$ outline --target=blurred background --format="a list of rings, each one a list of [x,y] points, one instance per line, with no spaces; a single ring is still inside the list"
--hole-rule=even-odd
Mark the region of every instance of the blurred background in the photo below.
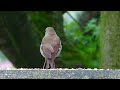
[[[0,68],[4,69],[11,68],[9,69],[22,68],[42,68],[44,62],[44,58],[41,56],[40,51],[40,47],[41,41],[45,33],[45,28],[49,26],[53,27],[60,38],[61,39],[63,48],[61,53],[59,57],[55,59],[56,67],[57,68],[99,68],[100,60],[99,39],[100,29],[98,25],[100,16],[100,11],[1,11],[0,14],[0,64]]]

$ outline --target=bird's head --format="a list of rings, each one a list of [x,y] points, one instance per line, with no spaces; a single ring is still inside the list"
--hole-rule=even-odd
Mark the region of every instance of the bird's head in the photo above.
[[[45,34],[48,35],[52,35],[56,34],[56,33],[53,27],[48,27],[44,30],[46,31]]]

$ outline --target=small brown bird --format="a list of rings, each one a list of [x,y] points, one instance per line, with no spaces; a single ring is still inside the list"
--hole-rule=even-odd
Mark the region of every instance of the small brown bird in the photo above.
[[[46,31],[45,34],[45,35],[42,40],[40,47],[40,51],[42,55],[45,59],[44,66],[43,64],[43,69],[46,68],[44,69],[55,68],[55,62],[54,61],[56,57],[58,57],[62,49],[61,41],[59,37],[57,35],[53,27],[48,27],[44,30]]]

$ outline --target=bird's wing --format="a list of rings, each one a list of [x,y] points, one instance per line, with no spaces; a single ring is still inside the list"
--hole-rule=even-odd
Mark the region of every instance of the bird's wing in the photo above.
[[[61,44],[56,57],[58,57],[60,54],[62,49],[62,45]]]
[[[58,52],[56,56],[57,58],[61,52],[62,48],[61,41],[60,42],[60,48],[59,46]]]
[[[52,46],[50,45],[46,45],[46,46],[50,51],[52,54],[54,51],[54,50]]]
[[[43,57],[45,57],[43,53],[42,47],[42,43],[40,46],[40,52]]]
[[[61,51],[62,47],[61,42],[57,43],[54,47],[54,56],[57,57],[58,57]]]
[[[43,54],[44,57],[51,59],[51,52],[47,45],[43,44],[42,45],[41,50]]]

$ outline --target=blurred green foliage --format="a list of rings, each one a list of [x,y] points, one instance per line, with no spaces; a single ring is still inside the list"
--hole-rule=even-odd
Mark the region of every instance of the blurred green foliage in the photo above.
[[[75,22],[74,21],[68,24],[64,23],[64,29],[67,39],[69,42],[68,46],[63,48],[67,48],[65,49],[63,49],[62,54],[62,59],[67,65],[67,67],[73,68],[77,65],[81,65],[85,68],[98,68],[99,64],[99,45],[98,47],[99,41],[99,28],[96,24],[97,20],[98,19],[94,18],[93,19],[89,21],[87,25],[84,29],[84,31],[79,29],[79,27],[77,23]]]
[[[80,26],[75,22],[74,21],[70,23],[64,23],[64,29],[65,35],[67,39],[68,43],[67,45],[63,47],[60,57],[60,59],[58,65],[59,67],[66,68],[75,68],[77,64],[79,66],[81,66],[81,65],[85,68],[98,68],[99,64],[99,45],[98,47],[99,41],[99,28],[96,24],[97,20],[97,18],[93,18],[93,19],[89,21],[87,25],[84,29],[85,30],[80,30]],[[28,14],[28,20],[30,20],[32,24],[33,28],[33,31],[37,33],[39,39],[41,39],[44,35],[44,28],[46,28],[49,22],[50,23],[51,23],[48,17],[47,21],[46,18],[49,16],[45,14],[47,13],[45,12],[32,12]]]
[[[66,37],[67,40],[65,40],[66,43],[63,46],[62,51],[60,57],[61,58],[58,58],[56,62],[57,62],[57,67],[66,68],[72,68],[81,67],[81,65],[85,68],[100,68],[98,67],[99,65],[99,31],[100,31],[98,26],[97,25],[97,18],[94,18],[90,20],[84,28],[84,30],[82,30],[80,29],[80,25],[77,24],[79,23],[74,22],[74,21],[70,23],[63,23],[64,25],[64,33],[62,32],[61,28],[57,28],[57,33],[60,37],[61,34]],[[61,27],[59,22],[61,21],[59,19],[53,19],[54,17],[56,18],[55,15],[57,16],[57,15],[52,12],[48,11],[35,11],[33,12],[31,11],[27,13],[28,19],[32,26],[32,30],[29,36],[29,38],[34,38],[34,35],[35,37],[37,33],[37,37],[40,43],[45,33],[45,29],[46,27],[56,25],[56,27]],[[27,55],[24,51],[34,46],[34,41],[32,44],[33,46],[28,46],[28,42],[25,43],[27,48],[26,48],[23,50],[21,49],[23,52],[25,56],[24,57],[28,56],[28,60],[30,60],[32,58],[29,59],[29,55]],[[18,40],[19,44],[18,44],[21,48],[21,45],[26,46],[22,44],[21,44],[20,40],[19,42]],[[20,34],[19,37],[23,38],[22,34],[21,36]],[[34,55],[33,57],[37,57],[37,56]],[[64,38],[61,38],[62,40],[63,41]],[[19,34],[14,34],[16,35],[18,36],[18,35]],[[33,54],[33,51],[30,53]],[[62,14],[58,15],[58,16],[62,16],[60,15]],[[38,46],[39,48],[39,44],[37,44]],[[27,35],[25,38],[28,37]],[[38,55],[38,58],[40,53]],[[1,58],[3,57],[1,56],[0,56]],[[34,62],[33,60],[32,64]],[[29,49],[28,52],[29,54]],[[20,63],[19,60],[18,62]],[[20,29],[19,31],[21,31]],[[12,32],[14,33],[14,31]],[[31,34],[32,32],[32,36]],[[65,35],[63,34],[65,33]],[[62,41],[62,45],[63,43]],[[37,50],[38,52],[38,49]],[[36,54],[36,51],[35,52]]]

